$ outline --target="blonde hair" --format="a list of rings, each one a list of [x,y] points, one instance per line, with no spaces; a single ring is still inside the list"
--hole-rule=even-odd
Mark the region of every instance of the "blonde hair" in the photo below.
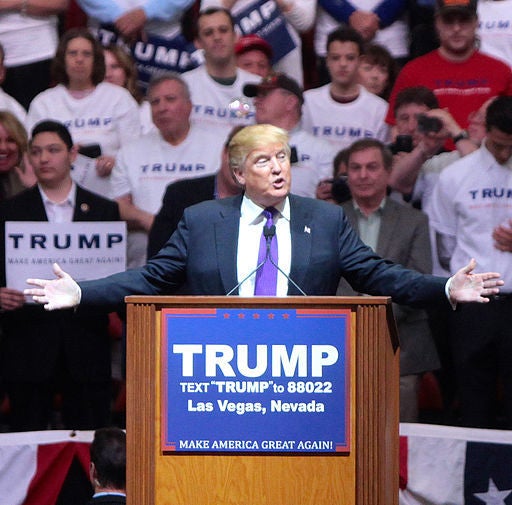
[[[28,136],[26,131],[22,123],[13,114],[6,110],[0,110],[0,123],[14,140],[18,147],[19,155],[17,163],[19,164],[21,162],[23,155],[27,150],[28,144]]]
[[[239,170],[243,170],[244,165],[248,155],[255,149],[263,147],[273,143],[278,143],[282,144],[288,157],[290,156],[290,148],[288,144],[289,139],[288,134],[284,129],[268,124],[258,124],[245,127],[233,136],[228,146],[229,158],[229,163],[232,171]]]

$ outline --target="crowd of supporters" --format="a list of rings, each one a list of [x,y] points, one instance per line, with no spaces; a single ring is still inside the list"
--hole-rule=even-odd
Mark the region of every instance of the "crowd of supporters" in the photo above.
[[[134,9],[130,0],[8,0],[0,6],[0,215],[2,229],[6,221],[125,221],[127,225],[127,268],[143,264],[168,240],[186,206],[205,200],[235,195],[243,191],[230,177],[226,146],[234,131],[253,123],[269,123],[288,131],[291,151],[293,193],[342,205],[364,242],[383,255],[422,272],[449,276],[475,256],[482,269],[504,273],[503,293],[475,316],[472,309],[423,311],[401,307],[396,310],[401,344],[401,421],[423,421],[512,429],[512,370],[509,322],[512,306],[512,118],[512,32],[512,0],[343,0],[206,0],[146,0]],[[3,231],[0,296],[0,419],[4,430],[34,430],[58,427],[92,429],[113,422],[123,425],[124,337],[123,313],[49,315],[27,302],[21,291],[10,286]],[[405,218],[414,235],[399,234],[389,223],[390,216]],[[356,163],[347,153],[358,142],[355,153],[383,153]],[[383,247],[386,242],[395,244],[392,252]]]

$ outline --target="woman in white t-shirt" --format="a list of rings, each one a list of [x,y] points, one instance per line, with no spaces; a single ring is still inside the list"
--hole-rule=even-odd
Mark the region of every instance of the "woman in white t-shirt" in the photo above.
[[[27,129],[29,133],[35,124],[42,120],[50,119],[59,121],[67,126],[73,138],[74,143],[82,147],[92,147],[87,154],[93,155],[101,150],[94,163],[95,171],[94,177],[104,179],[100,189],[95,181],[93,190],[109,197],[109,176],[114,165],[116,154],[121,144],[138,138],[141,129],[139,115],[138,104],[126,89],[103,81],[105,74],[105,63],[103,49],[86,28],[74,28],[62,35],[52,66],[53,79],[58,85],[37,95],[31,103],[27,116]],[[91,173],[81,173],[76,181],[89,188],[87,181],[91,179]]]
[[[105,77],[105,81],[123,87],[128,90],[137,102],[139,107],[141,126],[143,134],[155,129],[152,119],[149,103],[144,97],[137,82],[137,68],[131,55],[121,46],[112,44],[104,48],[106,70]]]

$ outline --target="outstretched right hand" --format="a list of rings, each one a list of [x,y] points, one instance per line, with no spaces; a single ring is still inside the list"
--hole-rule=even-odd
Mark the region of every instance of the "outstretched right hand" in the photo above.
[[[52,280],[38,279],[27,279],[26,282],[40,288],[32,288],[23,290],[25,295],[31,295],[34,301],[43,305],[46,310],[52,310],[76,307],[80,303],[81,295],[81,291],[79,286],[70,275],[63,271],[57,263],[53,263],[53,271],[57,278]]]

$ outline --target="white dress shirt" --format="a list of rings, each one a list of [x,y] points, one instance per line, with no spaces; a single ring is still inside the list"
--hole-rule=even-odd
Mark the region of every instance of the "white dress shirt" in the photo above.
[[[266,219],[262,214],[264,208],[256,204],[244,195],[241,206],[237,254],[237,280],[242,283],[239,287],[239,295],[246,297],[254,296],[256,272],[243,282],[242,282],[251,272],[255,270],[258,263],[258,257],[261,237]],[[288,197],[280,204],[275,207],[278,211],[274,219],[278,244],[278,262],[279,268],[289,275],[291,262],[290,206]],[[287,296],[288,290],[288,278],[278,271],[276,296]]]
[[[60,202],[55,202],[49,199],[40,185],[38,186],[41,194],[47,217],[49,222],[54,223],[65,223],[73,221],[73,217],[76,199],[76,185],[73,181],[72,183],[70,191],[65,199]]]

